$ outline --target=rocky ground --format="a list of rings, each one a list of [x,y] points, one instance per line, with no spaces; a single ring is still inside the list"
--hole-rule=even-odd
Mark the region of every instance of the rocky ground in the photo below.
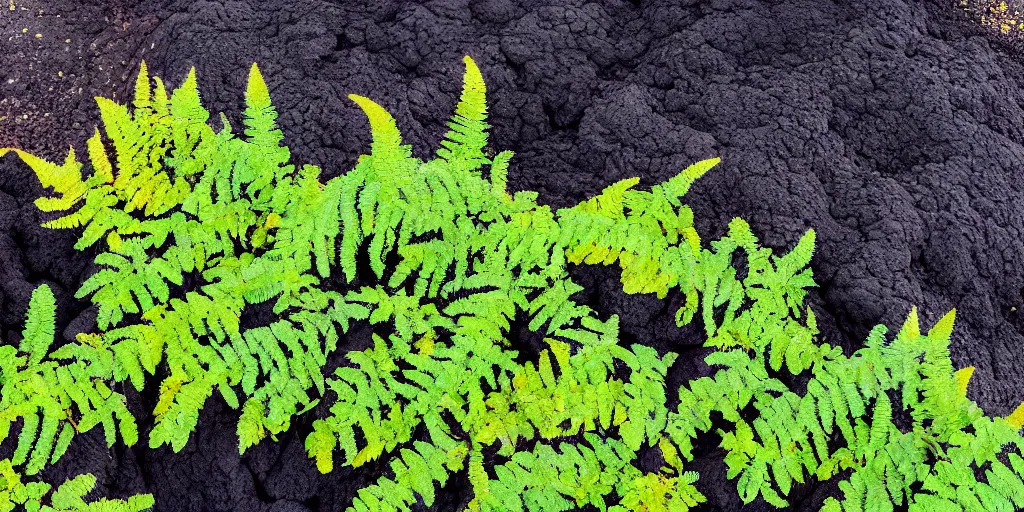
[[[812,265],[819,288],[809,298],[825,340],[853,351],[875,323],[897,328],[916,304],[927,327],[953,307],[959,312],[951,347],[955,367],[976,366],[969,394],[990,414],[1007,414],[1024,398],[1019,369],[1024,360],[1024,66],[1014,33],[981,23],[992,3],[933,0],[717,0],[402,1],[252,0],[5,0],[0,16],[0,146],[14,146],[57,160],[73,145],[81,150],[100,119],[92,97],[126,98],[142,59],[152,73],[176,84],[195,65],[206,106],[237,120],[249,65],[258,61],[270,86],[286,139],[297,161],[319,165],[331,176],[347,171],[370,142],[364,116],[345,96],[358,92],[389,108],[417,155],[426,156],[437,146],[458,96],[463,54],[474,56],[488,84],[493,147],[516,151],[508,179],[512,190],[538,190],[542,200],[556,207],[573,204],[619,179],[640,175],[642,185],[657,184],[695,160],[721,155],[723,162],[694,186],[688,198],[705,241],[724,235],[729,219],[742,215],[767,246],[787,251],[808,227],[817,231],[817,251]],[[211,398],[187,447],[181,453],[137,447],[107,449],[98,430],[76,439],[69,454],[41,476],[52,483],[82,472],[97,473],[105,497],[152,491],[158,512],[196,510],[341,510],[356,490],[379,476],[385,465],[320,475],[301,449],[308,418],[293,432],[237,456],[236,412]],[[43,193],[30,171],[13,156],[0,159],[0,337],[11,343],[20,332],[30,291],[45,281],[58,297],[58,330],[66,340],[92,327],[94,312],[72,294],[94,268],[91,254],[73,251],[74,234],[43,229],[32,201]],[[624,336],[683,354],[674,367],[674,383],[706,373],[698,340],[673,327],[670,306],[654,298],[624,295],[612,268],[576,270],[588,302],[605,314],[620,314]],[[764,510],[763,501],[741,507],[733,481],[726,481],[721,451],[708,448],[692,466],[710,502],[698,510]],[[797,510],[817,510],[834,485],[799,485],[791,495]],[[444,489],[434,510],[457,510],[468,498],[464,476]],[[145,426],[153,394],[129,394],[132,409]]]

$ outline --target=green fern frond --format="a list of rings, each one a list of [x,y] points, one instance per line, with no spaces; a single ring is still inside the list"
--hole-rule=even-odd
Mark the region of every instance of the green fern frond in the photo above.
[[[385,163],[404,158],[409,158],[411,154],[411,145],[402,145],[402,139],[394,118],[382,107],[368,98],[350,93],[349,99],[356,103],[364,112],[369,122],[372,137],[371,150],[371,155],[366,158],[370,161]]]
[[[486,130],[490,127],[486,122],[486,87],[479,69],[471,57],[465,56],[463,60],[466,66],[463,89],[452,120],[447,124],[450,128],[437,151],[437,157],[443,159],[451,166],[456,166],[460,169],[471,171],[491,162],[482,151],[487,142]]]
[[[53,342],[55,310],[55,299],[52,292],[48,286],[42,285],[32,291],[28,310],[25,329],[22,334],[22,340],[18,350],[28,355],[27,365],[35,365],[40,363],[47,354],[50,346]]]
[[[36,200],[35,204],[41,211],[48,212],[68,210],[81,200],[96,182],[83,181],[81,171],[82,165],[77,161],[74,149],[70,148],[63,164],[59,165],[46,161],[22,150],[11,148],[2,148],[0,152],[0,156],[12,151],[21,158],[23,162],[31,168],[44,188],[52,188],[60,197],[43,197]]]
[[[254,63],[250,71],[245,97],[246,108],[243,112],[243,123],[246,128],[244,132],[249,138],[245,147],[245,156],[242,160],[243,165],[235,167],[232,182],[234,197],[238,198],[242,185],[246,185],[246,194],[254,199],[252,208],[259,208],[270,201],[273,190],[271,186],[275,181],[281,180],[295,168],[291,165],[286,165],[290,158],[290,152],[286,146],[282,146],[283,134],[276,126],[277,113],[271,102],[269,91],[258,66]]]

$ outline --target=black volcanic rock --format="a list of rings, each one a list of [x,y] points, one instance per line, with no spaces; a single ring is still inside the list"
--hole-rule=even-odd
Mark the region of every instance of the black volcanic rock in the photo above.
[[[15,0],[0,22],[9,38],[0,38],[0,146],[16,146],[55,160],[73,143],[80,151],[100,119],[91,96],[128,97],[141,59],[152,73],[176,85],[194,65],[206,106],[237,121],[248,68],[254,60],[262,67],[295,161],[320,165],[328,177],[344,173],[369,146],[367,121],[345,96],[352,92],[373,98],[392,112],[417,155],[425,157],[437,146],[458,97],[463,54],[474,56],[487,82],[493,147],[517,152],[509,172],[510,190],[538,190],[542,201],[557,207],[573,204],[621,178],[640,176],[643,187],[659,183],[698,159],[721,155],[723,163],[699,181],[687,198],[705,242],[720,237],[734,215],[747,219],[764,244],[786,252],[809,227],[817,230],[817,251],[812,265],[819,288],[807,300],[818,316],[823,339],[853,352],[873,325],[884,322],[894,333],[915,304],[926,328],[953,307],[959,312],[951,346],[954,367],[977,367],[968,395],[991,414],[1008,414],[1024,397],[1017,369],[1024,363],[1024,95],[1021,50],[973,22],[950,2],[935,0],[502,1],[148,0],[37,2]],[[372,482],[387,468],[386,461],[320,476],[301,446],[312,417],[299,418],[290,432],[237,456],[236,415],[215,395],[201,414],[198,430],[182,453],[136,446],[107,449],[97,431],[75,439],[70,453],[41,476],[54,483],[84,471],[96,473],[107,497],[153,491],[159,512],[222,510],[271,511],[342,510],[360,487]],[[53,287],[58,299],[58,330],[66,340],[87,327],[95,312],[72,294],[93,270],[93,252],[74,251],[74,233],[39,228],[43,218],[31,203],[43,190],[16,156],[0,158],[0,335],[6,344],[18,340],[30,291],[43,281]],[[707,373],[697,331],[676,328],[670,317],[678,304],[623,293],[613,268],[574,269],[588,302],[604,314],[620,314],[624,338],[682,353],[669,380],[674,386]],[[692,465],[709,500],[699,511],[768,510],[763,500],[742,507],[712,434]],[[816,510],[836,486],[816,483],[798,486],[791,495],[795,510]],[[441,491],[434,510],[457,510],[472,492],[463,474]],[[143,432],[152,424],[155,383],[140,393],[126,391]]]

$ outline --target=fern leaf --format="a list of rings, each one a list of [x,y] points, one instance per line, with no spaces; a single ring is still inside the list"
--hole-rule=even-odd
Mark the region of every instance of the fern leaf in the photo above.
[[[47,354],[49,347],[53,341],[54,331],[55,299],[48,285],[42,285],[33,290],[31,295],[25,328],[19,350],[29,355],[28,364],[32,365],[39,364]]]
[[[45,197],[37,199],[35,203],[40,210],[48,212],[68,210],[81,200],[90,187],[88,183],[82,180],[81,165],[76,158],[74,149],[71,148],[63,164],[59,165],[48,162],[29,153],[17,149],[5,148],[0,151],[0,156],[8,152],[12,151],[20,157],[25,164],[31,168],[44,188],[52,187],[59,197]]]
[[[1011,414],[1005,417],[1005,421],[1013,427],[1018,430],[1024,427],[1024,402],[1022,402]]]
[[[963,397],[967,397],[967,390],[970,379],[976,367],[970,366],[961,369],[956,372],[955,377],[956,378],[958,394]]]
[[[720,162],[720,158],[712,158],[695,163],[688,167],[677,175],[670,179],[662,185],[668,199],[674,206],[680,206],[678,199],[687,193],[691,184]]]
[[[440,143],[442,147],[437,150],[437,156],[445,160],[451,165],[458,165],[460,169],[474,170],[490,161],[482,151],[487,142],[486,130],[490,127],[486,122],[486,88],[480,72],[472,58],[466,55],[463,59],[466,66],[463,89],[452,120],[448,125],[451,129]],[[505,163],[511,155],[503,158]]]
[[[360,107],[368,118],[372,135],[371,152],[373,161],[389,162],[399,158],[409,158],[411,146],[403,145],[401,136],[394,118],[382,107],[368,98],[350,93],[348,97]]]

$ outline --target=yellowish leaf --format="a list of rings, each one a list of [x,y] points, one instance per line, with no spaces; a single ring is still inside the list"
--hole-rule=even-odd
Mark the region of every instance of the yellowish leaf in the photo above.
[[[1015,411],[1005,418],[1008,423],[1018,429],[1024,428],[1024,401],[1015,409]]]
[[[955,374],[958,388],[958,392],[960,396],[966,397],[967,389],[969,381],[975,369],[972,365],[958,370]]]

